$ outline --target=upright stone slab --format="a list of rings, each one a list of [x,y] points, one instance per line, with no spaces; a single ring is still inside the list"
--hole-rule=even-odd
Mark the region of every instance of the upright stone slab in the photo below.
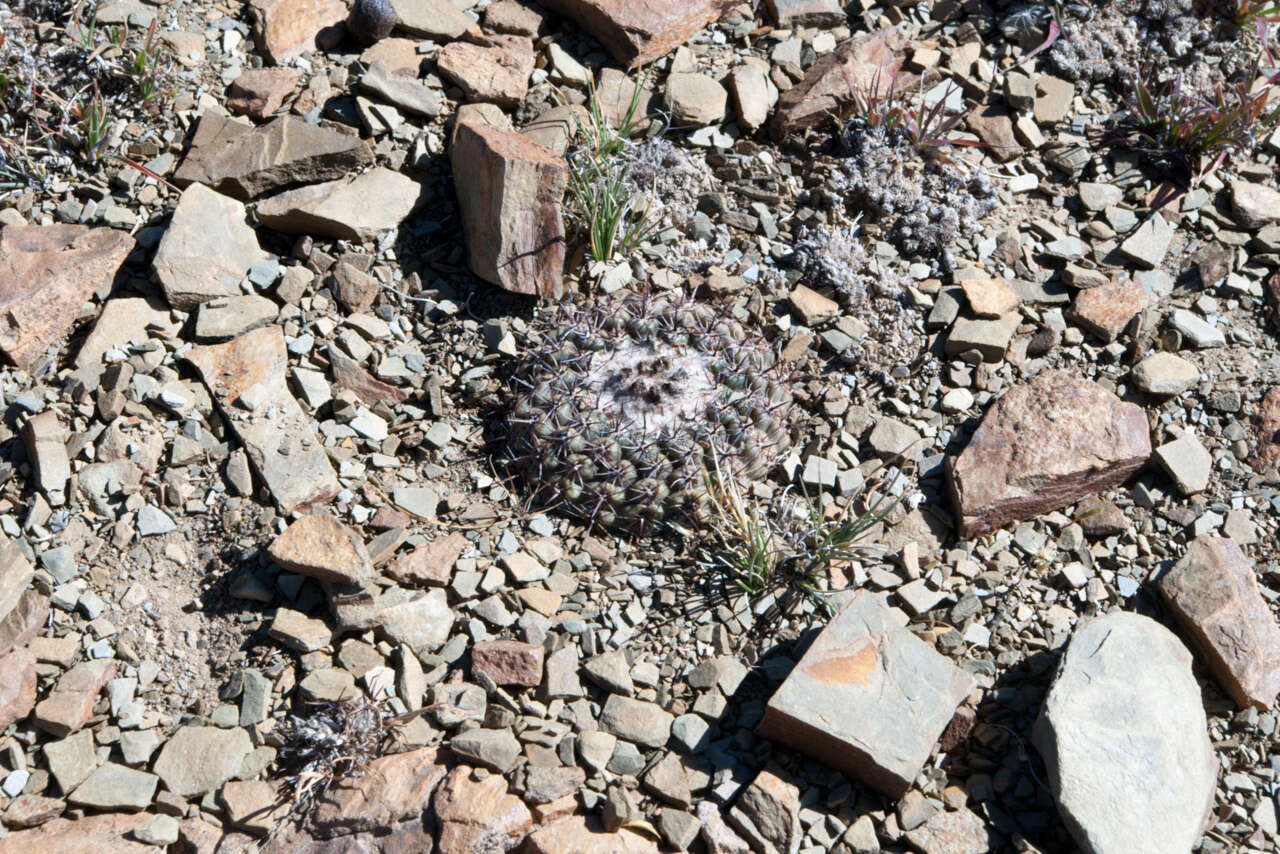
[[[828,624],[768,703],[757,733],[811,756],[889,796],[898,798],[910,787],[957,708],[974,686],[973,678],[898,623],[879,599],[868,591],[860,591]]]
[[[1253,565],[1233,539],[1204,535],[1192,541],[1183,557],[1158,582],[1159,591],[1193,638],[1200,653],[1217,679],[1239,705],[1268,709],[1280,691],[1280,630],[1266,602],[1260,593]]]
[[[1048,512],[1120,483],[1144,464],[1151,454],[1148,422],[1141,408],[1120,398],[1093,382],[1062,370],[1045,370],[1029,383],[1015,387],[989,408],[963,452],[946,460],[946,471],[961,538],[976,537],[1014,521]]]
[[[716,21],[731,4],[727,0],[567,0],[543,0],[540,5],[569,19],[598,39],[619,62],[630,68],[646,65],[674,50],[705,26]]]
[[[480,277],[513,292],[559,298],[563,293],[565,238],[561,205],[569,174],[564,160],[516,132],[468,120],[459,124],[455,131],[451,159],[471,268]]]
[[[196,367],[231,428],[242,442],[252,463],[281,509],[287,512],[307,509],[337,494],[339,487],[336,475],[310,421],[288,389],[286,384],[287,356],[282,330],[277,326],[269,326],[244,334],[229,342],[192,348],[185,357]]]
[[[1188,854],[1199,837],[1213,800],[1217,766],[1208,735],[1200,689],[1192,673],[1190,653],[1172,633],[1151,619],[1134,613],[1116,612],[1082,621],[1076,628],[1033,731],[1033,742],[1044,759],[1062,818],[1080,847],[1089,854]]]
[[[117,271],[134,247],[135,241],[127,232],[109,228],[62,224],[44,226],[7,225],[0,232],[0,351],[19,368],[27,369],[76,321],[85,302],[104,286],[109,287]]]

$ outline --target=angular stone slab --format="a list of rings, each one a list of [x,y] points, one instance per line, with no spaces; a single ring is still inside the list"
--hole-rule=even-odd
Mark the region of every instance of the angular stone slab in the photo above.
[[[565,0],[547,0],[538,4],[569,19],[597,38],[618,61],[629,68],[645,65],[673,51],[705,26],[718,20],[731,3],[725,0]]]
[[[196,367],[223,414],[246,449],[250,460],[280,508],[287,513],[308,508],[334,497],[340,489],[334,470],[309,420],[287,388],[287,355],[283,334],[279,326],[268,326],[245,334],[227,343],[193,347],[185,357]]]
[[[373,572],[369,554],[359,534],[328,513],[316,513],[303,516],[289,525],[268,547],[268,553],[288,571],[323,581],[350,584],[358,586],[364,583]]]
[[[467,245],[469,264],[475,275],[513,292],[559,298],[563,293],[563,272],[565,256],[565,233],[560,207],[568,180],[568,168],[562,158],[518,133],[475,122],[463,122],[456,128],[451,159]]]
[[[1065,506],[1077,500],[1123,482],[1152,455],[1147,418],[1140,407],[1123,401],[1097,384],[1062,370],[1046,370],[1028,383],[1013,388],[987,411],[963,452],[946,460],[946,471],[961,538],[977,537],[1012,521],[1033,517]]]
[[[376,830],[418,817],[448,770],[446,755],[437,747],[428,747],[403,753],[380,757],[372,761],[360,778],[339,780],[318,803],[311,825],[321,838]]]
[[[340,0],[251,0],[250,9],[253,16],[255,37],[260,50],[275,64],[281,64],[287,60],[322,46],[338,43],[344,30],[344,22],[348,14],[347,4]]]
[[[92,715],[94,703],[102,688],[115,676],[116,666],[114,661],[105,660],[83,661],[67,671],[59,678],[53,691],[36,706],[34,714],[36,723],[39,728],[60,738],[64,738],[84,726]]]
[[[199,184],[191,184],[182,194],[153,258],[154,271],[171,306],[187,312],[209,299],[240,294],[240,283],[254,264],[268,260],[268,255],[259,246],[254,229],[247,223],[244,206],[240,202]]]
[[[113,813],[85,816],[74,819],[56,818],[37,827],[10,833],[0,840],[0,854],[108,854],[156,854],[158,848],[132,839],[134,829],[148,819],[148,815]]]
[[[149,326],[163,335],[175,337],[182,325],[170,320],[170,310],[157,297],[115,297],[106,302],[92,330],[82,342],[74,362],[77,374],[91,387],[96,386],[106,366],[102,358],[108,350],[150,338]]]
[[[373,154],[368,145],[356,135],[342,133],[329,127],[311,124],[296,116],[283,116],[257,128],[210,110],[200,119],[189,150],[174,176],[174,183],[181,187],[199,182],[225,195],[244,201],[288,187],[342,178],[373,163]]]
[[[417,181],[382,166],[353,177],[289,190],[259,202],[256,213],[265,226],[288,233],[302,233],[358,241],[372,239],[382,232],[398,226],[417,205],[422,189]]]
[[[1261,710],[1269,709],[1280,690],[1280,629],[1260,592],[1254,567],[1235,540],[1204,535],[1192,541],[1182,559],[1160,578],[1157,585],[1163,597],[1191,635],[1214,676],[1241,707],[1251,705]]]
[[[198,797],[216,789],[238,773],[245,758],[254,749],[246,730],[238,727],[227,729],[211,726],[187,725],[176,730],[162,748],[152,768],[170,792],[186,798]]]
[[[135,241],[127,232],[109,228],[62,224],[44,226],[9,225],[0,230],[0,350],[16,366],[25,369],[35,362],[76,320],[84,304],[96,291],[111,283],[117,271],[134,247]]]
[[[859,591],[829,623],[770,700],[756,732],[815,758],[891,797],[901,796],[912,784],[956,710],[975,685],[972,677],[895,621],[880,600],[868,591]]]
[[[1210,744],[1200,690],[1191,670],[1191,654],[1173,634],[1152,619],[1134,613],[1117,612],[1079,622],[1033,730],[1033,742],[1044,759],[1060,814],[1076,842],[1088,854],[1188,854],[1199,837],[1213,801],[1218,764]]]
[[[773,121],[773,130],[783,135],[814,126],[828,120],[853,99],[857,92],[876,90],[885,95],[895,88],[899,91],[913,91],[918,81],[917,75],[902,72],[907,40],[904,34],[895,27],[887,27],[875,32],[864,33],[844,42],[833,52],[821,58],[810,67],[801,82],[780,95]]]

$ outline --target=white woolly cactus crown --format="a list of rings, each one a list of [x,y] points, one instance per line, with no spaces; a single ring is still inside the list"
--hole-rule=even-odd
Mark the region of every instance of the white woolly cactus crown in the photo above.
[[[631,534],[647,534],[664,522],[706,522],[711,511],[704,476],[716,466],[746,480],[762,478],[790,447],[787,422],[792,395],[769,343],[734,320],[686,296],[644,295],[577,306],[566,304],[537,324],[531,345],[512,376],[512,398],[506,410],[506,448],[511,469],[523,479],[536,504],[553,508],[591,525]]]

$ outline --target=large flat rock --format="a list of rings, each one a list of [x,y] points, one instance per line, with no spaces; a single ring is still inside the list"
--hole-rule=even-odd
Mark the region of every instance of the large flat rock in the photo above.
[[[155,854],[159,848],[134,840],[131,835],[135,827],[147,820],[150,816],[113,813],[85,816],[74,819],[56,818],[33,829],[10,832],[0,840],[0,854]]]
[[[297,116],[282,116],[258,128],[208,109],[201,118],[186,156],[174,175],[174,182],[181,188],[197,182],[239,200],[249,200],[268,193],[298,185],[339,179],[372,164],[373,152],[357,135],[344,133],[327,126],[309,123]]]
[[[241,294],[240,283],[254,264],[267,260],[268,256],[260,247],[254,230],[247,222],[244,206],[238,201],[199,184],[191,184],[182,194],[153,258],[154,271],[171,306],[187,312],[210,299]]]
[[[946,471],[961,537],[976,537],[1014,521],[1048,512],[1120,483],[1142,466],[1151,455],[1148,421],[1140,407],[1124,401],[1097,384],[1062,370],[1046,370],[1030,382],[1013,388],[987,411],[963,452],[946,460]]]
[[[645,65],[671,52],[704,27],[717,20],[731,4],[725,0],[544,0],[540,5],[569,19],[598,39],[619,62],[630,68]]]
[[[1209,740],[1200,689],[1192,673],[1190,653],[1174,635],[1152,619],[1137,614],[1118,612],[1082,621],[1076,628],[1033,731],[1033,740],[1045,763],[1062,818],[1079,846],[1089,854],[1187,854],[1199,838],[1213,800],[1218,765]]]
[[[84,305],[98,290],[110,285],[118,269],[135,245],[134,239],[126,232],[110,228],[63,224],[45,225],[9,225],[0,230],[0,350],[14,364],[24,369],[34,363],[77,319]]]
[[[820,634],[768,703],[757,732],[829,765],[891,797],[901,796],[912,784],[956,710],[974,686],[973,678],[894,620],[891,613],[874,594],[864,591],[857,593]]]
[[[1260,592],[1254,567],[1234,540],[1204,534],[1190,543],[1184,556],[1158,582],[1159,591],[1194,640],[1198,649],[1217,679],[1239,705],[1268,709],[1280,691],[1280,629]]]
[[[569,175],[564,159],[516,132],[470,121],[458,124],[450,154],[471,268],[480,277],[513,292],[558,298],[562,295],[566,237],[560,208]]]
[[[283,334],[279,326],[268,326],[245,334],[227,343],[193,347],[185,356],[196,367],[231,428],[244,445],[251,463],[283,511],[303,510],[328,500],[340,490],[336,475],[310,421],[287,388],[287,355]]]
[[[273,64],[279,64],[317,48],[336,43],[341,38],[348,13],[347,4],[341,0],[251,0],[249,7],[254,19],[255,35],[259,48]]]
[[[372,239],[382,232],[398,226],[417,205],[422,189],[415,180],[382,166],[356,176],[285,191],[261,201],[256,210],[259,220],[268,227],[288,233],[316,235],[358,241]]]

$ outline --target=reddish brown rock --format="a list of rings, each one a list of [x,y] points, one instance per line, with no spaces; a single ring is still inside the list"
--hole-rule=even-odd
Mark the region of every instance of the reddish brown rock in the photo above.
[[[541,683],[543,670],[544,648],[539,645],[510,640],[477,642],[472,650],[472,673],[483,673],[499,685],[515,685],[527,687],[536,687]]]
[[[523,802],[509,792],[505,778],[481,769],[459,766],[450,771],[435,793],[433,803],[440,826],[437,849],[438,854],[499,854],[513,850],[524,838],[532,826],[532,816]]]
[[[1014,521],[1046,513],[1123,482],[1151,456],[1148,420],[1139,406],[1125,402],[1097,384],[1062,370],[1045,370],[1029,383],[1015,387],[989,408],[965,449],[959,455],[946,458],[946,472],[961,538],[976,537]]]
[[[1092,496],[1080,501],[1073,518],[1081,527],[1086,536],[1092,538],[1101,538],[1120,534],[1129,529],[1130,523],[1122,510],[1112,502]]]
[[[227,422],[245,448],[250,460],[275,500],[285,512],[304,511],[338,494],[338,480],[310,421],[288,389],[286,380],[287,352],[281,327],[269,326],[243,334],[228,343],[199,346],[188,351],[185,358],[195,365]]]
[[[727,0],[606,0],[544,0],[538,4],[569,19],[598,39],[619,62],[630,68],[645,65],[673,51],[701,29],[717,20],[731,4]]]
[[[1018,306],[1021,300],[1010,284],[1002,278],[981,276],[960,281],[961,287],[973,313],[979,318],[998,318],[1007,314]]]
[[[64,799],[30,794],[23,794],[11,801],[3,814],[3,824],[10,829],[33,828],[59,817],[65,810],[67,805]]]
[[[559,298],[563,293],[563,272],[565,256],[565,236],[561,207],[569,172],[563,159],[515,132],[473,122],[463,122],[456,127],[451,155],[455,184],[461,210],[470,268],[478,276],[513,292]]]
[[[661,850],[655,841],[639,833],[625,828],[613,833],[605,831],[596,818],[576,815],[539,828],[529,835],[525,846],[522,850],[523,854],[657,854]]]
[[[82,728],[92,715],[94,703],[100,691],[115,676],[116,666],[113,660],[93,660],[79,663],[59,678],[53,691],[35,707],[35,722],[39,728],[60,738],[64,737]]]
[[[968,126],[983,142],[985,150],[995,159],[1001,162],[1009,161],[1021,155],[1024,150],[1014,135],[1012,118],[1009,110],[1001,104],[993,104],[976,110],[968,115],[966,122]]]
[[[36,660],[33,654],[25,648],[12,650],[0,659],[0,730],[26,717],[34,707],[36,699],[37,676],[35,668]]]
[[[50,605],[49,598],[34,589],[26,589],[20,596],[10,612],[0,622],[0,654],[4,654],[16,647],[24,646],[41,634],[50,613]]]
[[[522,103],[527,92],[529,77],[535,66],[535,57],[531,40],[527,37],[504,35],[477,37],[477,42],[453,41],[438,50],[436,62],[437,70],[443,78],[462,89],[465,100],[475,102],[487,102],[508,108],[515,108]]]
[[[402,402],[408,398],[409,394],[406,390],[377,379],[364,370],[359,363],[331,346],[327,351],[334,382],[352,392],[366,405],[373,406],[381,402],[393,404]]]
[[[1106,342],[1110,342],[1116,338],[1136,315],[1153,304],[1154,300],[1144,288],[1125,275],[1115,278],[1106,285],[1081,291],[1077,294],[1071,310],[1071,319],[1084,329]]]
[[[437,786],[444,778],[448,769],[438,748],[430,747],[376,758],[360,778],[341,781],[330,788],[316,810],[311,825],[316,835],[322,838],[375,830],[415,819],[420,819]]]
[[[446,587],[451,579],[454,564],[469,544],[465,537],[456,531],[445,537],[422,544],[409,553],[399,558],[384,570],[386,575],[401,585]]]
[[[286,97],[292,93],[300,77],[296,70],[288,68],[250,68],[242,72],[229,86],[226,101],[227,108],[235,115],[246,115],[255,120],[262,121],[280,109]]]
[[[382,63],[388,72],[394,76],[417,80],[424,57],[416,51],[419,40],[397,37],[383,39],[368,48],[360,55],[360,62],[368,69],[375,63]]]
[[[372,573],[370,558],[360,535],[330,514],[318,513],[303,516],[288,526],[269,546],[268,553],[287,570],[323,581],[361,585]]]
[[[906,838],[912,846],[925,854],[987,854],[994,849],[985,822],[970,810],[963,808],[957,811],[943,811],[936,813],[922,825],[906,833]]]
[[[780,96],[773,121],[775,131],[784,135],[829,121],[860,92],[884,95],[894,89],[905,92],[913,90],[918,80],[917,76],[901,72],[908,40],[896,27],[887,27],[875,32],[861,34],[843,43],[832,53],[826,55],[813,64],[800,82]]]
[[[1259,404],[1258,409],[1251,420],[1251,426],[1256,439],[1256,445],[1249,459],[1250,463],[1257,472],[1262,473],[1275,468],[1280,457],[1280,385],[1268,390]]]
[[[355,314],[367,312],[372,306],[380,291],[380,284],[372,276],[345,261],[340,261],[334,268],[330,276],[330,282],[336,299],[348,313]]]
[[[174,176],[174,183],[181,187],[199,182],[221,193],[243,201],[291,186],[335,179],[348,175],[373,162],[373,151],[358,136],[341,132],[329,126],[313,125],[296,116],[282,116],[257,128],[208,109],[200,120],[188,152]]]
[[[335,44],[341,39],[349,9],[343,0],[250,0],[250,9],[254,19],[254,31],[259,48],[275,65],[312,50]]]
[[[1200,653],[1217,679],[1240,707],[1252,705],[1262,710],[1269,709],[1280,690],[1280,631],[1266,601],[1261,597],[1254,567],[1233,539],[1203,535],[1192,541],[1182,559],[1160,578],[1158,586],[1163,597],[1194,639]]]
[[[150,817],[145,814],[108,813],[100,815],[84,816],[73,820],[57,818],[42,824],[38,828],[11,833],[0,839],[0,854],[156,854],[158,848],[133,840],[130,835],[134,828]]]
[[[7,225],[0,232],[0,349],[12,363],[24,369],[36,361],[78,318],[85,303],[99,290],[109,287],[118,269],[134,247],[135,241],[127,232],[109,228],[62,224],[43,226]]]
[[[939,738],[938,748],[941,753],[949,753],[968,739],[976,720],[976,711],[968,706],[962,706],[957,709],[955,714]]]

